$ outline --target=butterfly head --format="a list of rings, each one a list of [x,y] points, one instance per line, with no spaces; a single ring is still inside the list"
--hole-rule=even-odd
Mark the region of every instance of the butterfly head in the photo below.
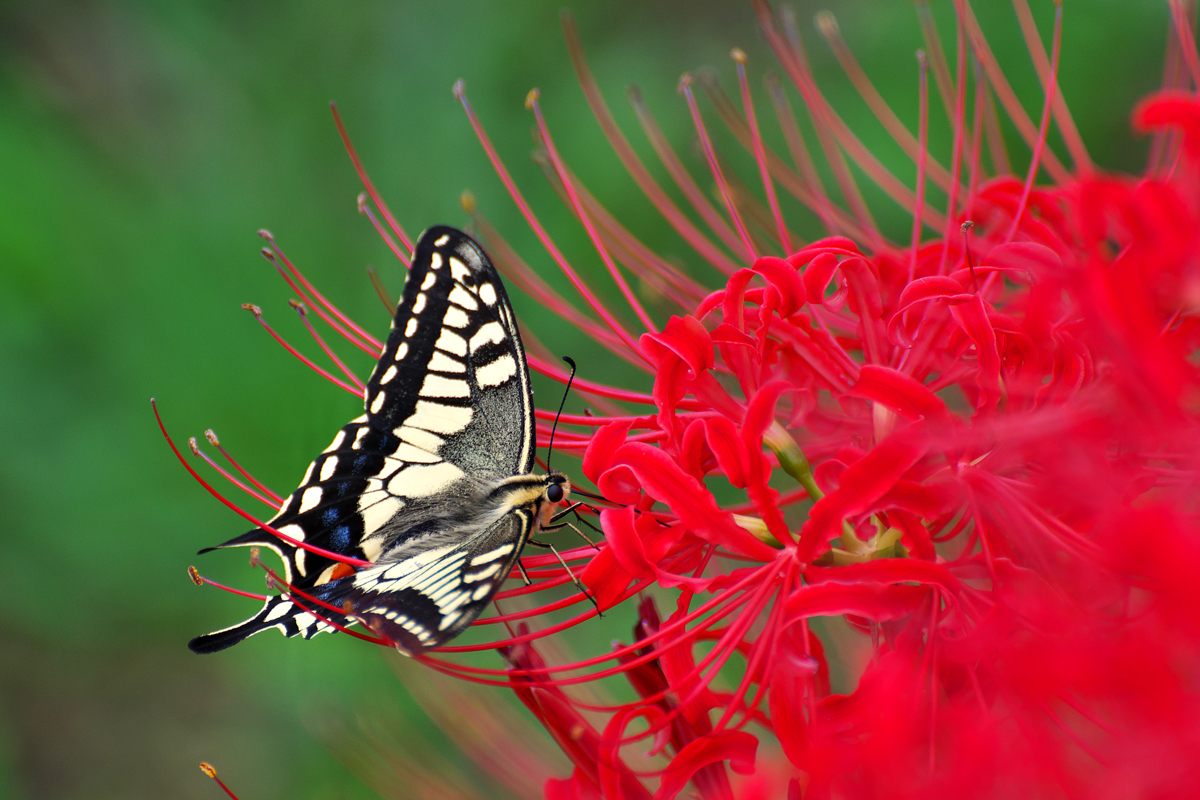
[[[558,506],[569,499],[571,488],[570,479],[562,473],[552,470],[542,479],[543,484],[538,513],[539,528],[549,524],[549,520],[555,513]]]

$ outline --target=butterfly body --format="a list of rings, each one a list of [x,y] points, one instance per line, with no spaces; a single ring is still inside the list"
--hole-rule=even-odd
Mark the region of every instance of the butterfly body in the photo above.
[[[478,244],[454,228],[438,226],[421,234],[385,348],[365,390],[365,413],[348,423],[309,467],[302,482],[268,524],[295,540],[372,565],[354,567],[288,543],[259,527],[220,546],[266,546],[281,555],[287,584],[343,611],[342,615],[285,593],[268,599],[260,613],[239,625],[191,640],[189,646],[196,652],[215,652],[273,626],[288,636],[308,637],[333,628],[311,611],[341,625],[361,623],[412,655],[452,639],[481,613],[515,565],[525,543],[548,520],[548,511],[569,493],[569,481],[558,472],[533,476],[535,431],[530,381],[518,329],[499,274]]]

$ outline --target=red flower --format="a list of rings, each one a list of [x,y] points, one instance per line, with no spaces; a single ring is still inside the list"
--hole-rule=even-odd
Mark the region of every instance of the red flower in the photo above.
[[[858,142],[814,84],[793,20],[755,1],[764,32],[811,118],[844,204],[822,186],[779,85],[768,86],[793,165],[763,145],[739,50],[742,110],[710,78],[680,82],[722,204],[715,207],[684,169],[636,93],[631,98],[648,137],[690,208],[677,206],[635,155],[598,92],[569,19],[565,25],[571,55],[590,105],[619,158],[662,216],[726,281],[712,292],[634,239],[566,168],[531,92],[546,175],[583,225],[640,331],[628,330],[559,251],[520,194],[457,85],[457,94],[497,171],[547,250],[578,291],[585,310],[560,297],[525,264],[471,204],[466,207],[508,279],[654,381],[652,395],[577,380],[595,416],[564,416],[556,445],[583,456],[583,474],[611,504],[599,514],[605,546],[566,554],[587,561],[580,577],[605,612],[654,586],[667,614],[643,595],[633,642],[573,663],[544,658],[536,641],[596,615],[592,610],[490,643],[442,647],[443,654],[503,647],[509,669],[486,669],[429,656],[431,668],[511,688],[571,758],[574,775],[545,785],[547,798],[674,797],[689,781],[703,797],[803,795],[815,797],[1188,796],[1200,792],[1200,617],[1192,608],[1200,574],[1197,479],[1200,421],[1200,100],[1184,82],[1142,102],[1134,124],[1155,137],[1152,164],[1141,177],[1105,174],[1093,166],[1056,89],[1061,9],[1050,54],[1029,41],[1047,98],[1037,125],[1014,99],[965,0],[957,4],[959,53],[953,78],[939,47],[919,63],[922,113],[915,138],[869,86],[827,15],[818,22],[854,81],[918,167],[915,191],[904,186]],[[730,173],[711,145],[694,92],[697,83],[758,165],[763,199]],[[843,158],[847,157],[914,218],[910,242],[894,243],[876,228]],[[927,70],[933,68],[954,129],[947,167],[926,151]],[[994,91],[1032,155],[1024,178],[1007,175],[989,97]],[[803,243],[782,219],[778,188],[810,208],[829,236]],[[586,703],[572,686],[624,673],[638,700]],[[307,286],[292,284],[313,310],[368,351],[378,344]],[[523,563],[544,582],[500,594],[502,600],[568,581],[551,556],[526,556]],[[403,261],[409,240],[366,182],[385,227],[365,200],[362,207]],[[661,326],[629,283],[631,274],[674,312]],[[1173,50],[1200,86],[1200,62],[1188,27]],[[530,619],[584,600],[577,596],[477,623]],[[737,505],[719,503],[705,479],[718,474],[745,496]],[[566,380],[547,350],[530,341],[532,369]],[[1053,120],[1074,162],[1069,169],[1044,145]],[[651,773],[629,766],[632,752],[662,755]],[[926,180],[949,197],[944,209],[925,203]],[[968,81],[966,51],[980,60],[984,80]],[[538,411],[544,440],[554,414]],[[1036,186],[1039,168],[1054,182]]]

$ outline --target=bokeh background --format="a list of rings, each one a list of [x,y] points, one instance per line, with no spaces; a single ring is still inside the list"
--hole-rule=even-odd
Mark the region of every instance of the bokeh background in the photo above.
[[[211,427],[252,472],[285,493],[358,403],[323,381],[278,348],[239,305],[257,302],[281,332],[315,352],[286,303],[290,293],[259,254],[258,227],[271,228],[284,249],[339,306],[381,334],[388,321],[363,269],[373,263],[395,294],[403,273],[354,206],[359,187],[326,107],[335,98],[377,185],[411,233],[433,223],[467,224],[457,196],[470,187],[483,210],[544,276],[553,266],[501,189],[449,88],[460,77],[510,168],[563,249],[586,271],[600,264],[529,158],[531,117],[521,105],[528,88],[538,86],[559,148],[590,188],[646,242],[691,265],[697,262],[635,191],[588,113],[571,70],[558,22],[563,0],[328,3],[290,0],[155,3],[94,1],[0,3],[0,609],[0,798],[215,798],[219,792],[195,767],[211,760],[244,798],[361,798],[377,796],[313,734],[370,709],[386,711],[411,736],[436,749],[440,734],[424,719],[380,651],[338,635],[297,643],[270,633],[213,657],[193,656],[186,639],[244,618],[257,604],[191,585],[184,573],[196,550],[243,532],[245,525],[192,482],[169,453],[150,414],[153,395],[180,441]],[[623,95],[635,82],[697,177],[703,174],[676,82],[683,71],[709,66],[733,90],[732,45],[748,51],[754,87],[772,64],[747,2],[655,0],[571,4],[594,71],[618,119],[645,160],[654,162]],[[1094,158],[1109,170],[1138,171],[1147,149],[1128,129],[1131,104],[1158,83],[1168,23],[1165,1],[1092,0],[1067,7],[1060,82]],[[796,2],[801,21],[830,4],[850,45],[897,112],[915,129],[919,30],[912,4],[890,0]],[[811,24],[803,27],[823,87],[860,136],[907,180],[915,173],[856,98]],[[977,12],[1013,84],[1036,120],[1042,98],[1011,8],[1004,2],[978,2]],[[549,313],[517,294],[517,313],[539,338],[576,357],[589,378],[637,384]],[[211,576],[257,590],[261,580],[238,551],[198,560]],[[904,239],[909,222],[884,200],[873,205],[884,227]],[[618,610],[593,634],[602,643],[627,631],[632,615]],[[950,138],[935,98],[931,147],[944,153]],[[944,41],[953,42],[948,0],[933,1]],[[1052,26],[1052,3],[1032,0],[1045,36]],[[548,407],[559,395],[547,385],[538,400]],[[340,348],[363,375],[370,363]],[[1017,164],[1028,157],[1012,139]],[[816,230],[795,213],[796,228]]]

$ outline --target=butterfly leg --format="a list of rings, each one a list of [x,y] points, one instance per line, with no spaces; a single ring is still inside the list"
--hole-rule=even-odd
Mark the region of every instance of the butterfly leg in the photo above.
[[[549,525],[543,526],[539,530],[548,531],[559,530],[564,527],[569,527],[595,549],[599,550],[598,545],[573,524],[559,521],[573,512],[578,520],[599,533],[603,533],[600,529],[582,517],[577,510],[580,506],[591,507],[581,503],[576,503],[550,518]]]
[[[542,548],[548,549],[555,555],[559,562],[564,568],[574,584],[594,606],[600,616],[603,616],[600,610],[597,602],[587,589],[576,577],[565,560],[552,544],[540,542],[530,539],[527,544]],[[546,527],[541,530],[548,530]]]
[[[519,571],[526,586],[530,586],[532,583],[524,567],[519,558],[515,562]]]

